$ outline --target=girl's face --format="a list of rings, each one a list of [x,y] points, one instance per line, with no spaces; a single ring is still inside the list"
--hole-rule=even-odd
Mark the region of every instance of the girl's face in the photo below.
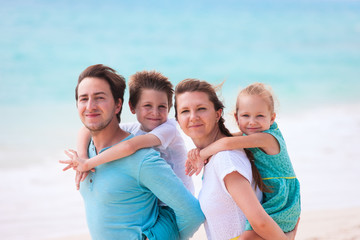
[[[137,104],[134,108],[130,106],[130,109],[133,114],[136,114],[137,119],[141,125],[141,129],[146,132],[150,132],[151,131],[158,126],[167,121],[169,109],[168,106],[168,101],[167,94],[164,92],[151,89],[145,89],[141,91],[141,95],[139,100]]]
[[[269,129],[272,123],[274,122],[276,115],[275,113],[271,113],[268,105],[266,101],[262,97],[255,95],[242,95],[237,98],[237,103],[238,109],[236,114],[235,112],[235,117],[241,132],[247,135],[252,135],[250,134],[261,132]]]
[[[197,147],[201,145],[206,142],[213,141],[212,137],[216,132],[217,134],[218,126],[217,122],[221,116],[222,110],[215,111],[214,105],[209,99],[208,95],[203,92],[186,92],[176,96],[177,100],[177,119],[180,126],[184,133],[192,139]]]

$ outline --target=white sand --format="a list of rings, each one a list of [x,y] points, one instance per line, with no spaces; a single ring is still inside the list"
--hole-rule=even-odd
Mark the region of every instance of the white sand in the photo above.
[[[307,211],[302,213],[300,222],[296,238],[298,240],[346,240],[353,240],[360,239],[360,207],[332,210]],[[58,238],[46,239],[49,240],[89,240],[92,238],[87,234],[82,235],[72,236]],[[201,227],[191,240],[206,240],[206,235],[203,226]]]

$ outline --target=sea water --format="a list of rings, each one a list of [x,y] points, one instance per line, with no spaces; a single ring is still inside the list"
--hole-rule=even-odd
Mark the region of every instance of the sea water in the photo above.
[[[148,1],[20,1],[2,2],[0,10],[0,108],[1,112],[0,157],[0,231],[3,239],[43,239],[87,232],[84,208],[80,194],[75,190],[73,171],[61,172],[62,166],[56,162],[60,159],[66,159],[63,149],[75,148],[77,131],[81,126],[76,109],[74,90],[79,73],[89,65],[101,63],[112,67],[127,78],[136,71],[147,70],[158,70],[168,77],[175,85],[184,78],[197,78],[216,84],[224,82],[220,94],[226,106],[225,116],[228,127],[236,132],[236,126],[232,117],[237,91],[252,82],[263,82],[271,85],[280,103],[277,107],[278,116],[277,120],[285,136],[291,158],[302,188],[302,208],[306,210],[359,206],[359,193],[355,189],[360,163],[356,149],[360,139],[360,1],[166,1]],[[125,103],[121,121],[135,121]],[[195,180],[198,192],[202,184],[199,176]],[[193,147],[191,141],[186,137],[187,148]]]

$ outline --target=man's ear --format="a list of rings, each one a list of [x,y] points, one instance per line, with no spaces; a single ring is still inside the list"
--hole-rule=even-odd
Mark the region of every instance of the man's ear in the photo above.
[[[136,113],[135,109],[130,102],[131,101],[128,102],[131,113],[134,114]]]
[[[122,101],[119,97],[117,104],[116,102],[116,114],[117,114],[121,111],[122,107]]]

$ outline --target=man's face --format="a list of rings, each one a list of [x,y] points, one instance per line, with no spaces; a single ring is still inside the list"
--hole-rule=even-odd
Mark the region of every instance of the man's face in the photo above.
[[[118,124],[116,114],[120,111],[121,107],[121,98],[118,103],[115,103],[109,84],[103,79],[89,77],[82,80],[78,87],[78,99],[77,103],[78,111],[80,118],[83,123],[89,130],[93,132],[102,130],[108,126],[112,121],[116,121],[116,124]]]

